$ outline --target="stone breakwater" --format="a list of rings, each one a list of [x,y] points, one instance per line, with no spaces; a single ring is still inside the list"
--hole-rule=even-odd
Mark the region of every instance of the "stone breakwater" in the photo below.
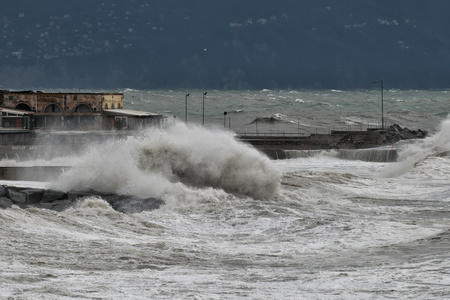
[[[269,136],[259,135],[255,136],[247,135],[237,137],[242,141],[250,144],[259,149],[276,149],[299,150],[309,150],[348,149],[362,149],[382,146],[391,145],[401,140],[414,139],[420,139],[425,137],[427,133],[421,130],[411,130],[407,128],[403,128],[395,124],[383,130],[351,131],[333,131],[329,134],[313,134],[306,136]]]
[[[309,150],[355,150],[373,148],[384,146],[390,146],[399,141],[411,139],[421,139],[427,136],[427,132],[420,130],[412,130],[407,128],[403,128],[397,124],[388,127],[384,130],[350,131],[333,131],[329,134],[313,134],[306,136],[269,136],[259,135],[255,136],[247,135],[237,137],[242,141],[250,144],[265,154],[272,159],[284,159],[289,158],[285,151],[294,150],[300,151]],[[389,153],[388,157],[397,157]],[[396,161],[394,159],[386,161]]]
[[[29,208],[39,208],[48,209],[61,212],[70,208],[74,208],[88,198],[97,197],[102,199],[110,204],[113,209],[119,212],[130,214],[131,213],[139,213],[143,211],[148,211],[157,209],[164,204],[162,200],[154,198],[142,198],[126,195],[120,195],[109,193],[102,193],[95,191],[73,191],[65,192],[56,190],[48,189],[25,188],[0,185],[0,208],[5,209],[10,208],[14,205],[24,209]]]

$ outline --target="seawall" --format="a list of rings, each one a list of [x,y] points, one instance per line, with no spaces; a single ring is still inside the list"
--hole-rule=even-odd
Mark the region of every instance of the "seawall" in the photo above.
[[[384,130],[350,131],[335,131],[328,134],[312,134],[308,136],[288,136],[280,135],[276,136],[272,135],[239,135],[237,138],[242,141],[250,144],[273,159],[284,159],[291,158],[292,151],[300,152],[314,150],[335,150],[341,153],[348,153],[343,150],[357,150],[374,148],[372,151],[374,155],[370,156],[365,155],[374,159],[369,161],[395,161],[397,157],[397,152],[391,145],[401,140],[425,138],[426,132],[419,130],[411,130],[407,128],[403,128],[395,124]],[[382,146],[391,146],[390,149],[374,149]],[[369,152],[356,151],[361,157]]]
[[[261,148],[263,149],[258,149],[271,159],[275,160],[282,159],[286,159],[312,157],[318,155],[324,151],[332,151],[336,157],[348,160],[357,160],[371,162],[393,162],[397,161],[398,155],[397,149],[393,148],[388,149],[380,148],[358,149],[341,149],[319,150],[289,150],[283,149]]]
[[[236,134],[236,139],[249,144],[263,152],[273,159],[282,159],[289,158],[285,151],[324,150],[339,150],[344,149],[351,150],[373,148],[390,145],[402,140],[423,138],[427,133],[420,130],[410,130],[395,124],[384,130],[350,131],[333,131],[329,134],[311,134],[307,136],[286,136],[282,134],[275,134],[265,135],[261,134],[249,135]],[[130,132],[93,131],[83,132],[46,132],[16,131],[16,133],[9,131],[0,131],[0,159],[28,160],[33,159],[51,159],[55,157],[73,154],[83,149],[90,143],[98,143],[110,139],[121,139],[134,134]]]

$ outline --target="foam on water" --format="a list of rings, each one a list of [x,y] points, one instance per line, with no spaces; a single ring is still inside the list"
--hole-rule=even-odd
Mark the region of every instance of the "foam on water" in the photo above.
[[[65,190],[80,190],[93,189],[98,191],[149,197],[169,198],[175,195],[179,197],[188,190],[212,188],[260,199],[269,198],[275,195],[279,189],[281,173],[268,158],[262,155],[253,148],[236,141],[231,133],[208,130],[198,127],[189,127],[179,124],[165,131],[156,130],[148,131],[137,137],[130,137],[126,140],[110,141],[98,146],[93,146],[83,155],[73,160],[71,164],[72,168],[63,174],[59,180],[54,184],[54,188]]]
[[[227,299],[283,299],[316,298],[339,299],[399,298],[424,299],[449,297],[449,258],[450,237],[448,216],[450,211],[450,158],[444,154],[448,149],[448,124],[446,120],[437,134],[424,140],[404,142],[397,145],[400,155],[398,163],[374,162],[339,158],[336,151],[312,152],[302,157],[287,160],[269,161],[254,150],[236,142],[231,134],[180,125],[166,132],[147,132],[140,136],[90,147],[83,156],[68,158],[67,165],[73,166],[54,187],[93,189],[146,196],[160,196],[167,204],[161,209],[133,214],[123,214],[112,209],[106,201],[96,197],[85,199],[74,207],[61,212],[35,208],[21,209],[14,207],[0,211],[0,230],[2,234],[0,269],[0,297],[29,299],[40,298],[58,299],[89,298],[122,299],[169,299],[188,298]]]
[[[411,142],[402,142],[403,145],[399,147],[398,163],[386,167],[384,171],[384,176],[391,177],[399,176],[413,169],[421,162],[428,158],[437,156],[450,150],[450,119],[446,119],[441,124],[437,133],[422,140],[418,140]]]

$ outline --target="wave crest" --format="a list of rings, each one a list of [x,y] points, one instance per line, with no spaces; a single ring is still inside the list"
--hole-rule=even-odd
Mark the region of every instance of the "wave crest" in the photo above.
[[[176,183],[180,183],[197,188],[205,188],[210,187],[222,189],[227,192],[241,194],[260,199],[271,197],[277,193],[281,182],[281,171],[265,156],[253,148],[235,140],[229,132],[212,131],[197,127],[189,128],[180,124],[168,130],[151,130],[138,137],[131,137],[125,140],[110,142],[94,147],[83,156],[77,159],[70,170],[63,174],[60,180],[56,184],[58,188],[66,190],[81,189],[92,189],[104,192],[120,193],[150,197],[159,197],[170,192],[172,185]]]
[[[198,187],[211,187],[224,189],[225,191],[243,194],[256,198],[264,198],[273,196],[279,188],[281,173],[268,158],[262,155],[253,148],[237,142],[231,134],[218,131],[214,132],[199,128],[188,129],[180,126],[166,134],[160,131],[142,145],[139,158],[139,165],[141,169],[159,173],[173,182],[181,182],[188,185]],[[157,143],[153,142],[156,138]]]

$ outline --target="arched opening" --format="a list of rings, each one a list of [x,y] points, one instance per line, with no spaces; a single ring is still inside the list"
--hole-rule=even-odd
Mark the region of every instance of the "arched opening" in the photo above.
[[[60,112],[62,111],[60,107],[58,105],[54,104],[52,104],[48,105],[45,109],[44,112],[53,112],[57,113],[55,112]]]
[[[108,109],[108,105],[109,104],[105,103],[104,109]]]
[[[20,110],[31,111],[31,110],[30,106],[24,103],[20,103],[22,104],[19,104],[14,108]]]
[[[78,105],[75,109],[75,112],[80,113],[88,113],[92,112],[91,108],[87,105],[83,104]]]

